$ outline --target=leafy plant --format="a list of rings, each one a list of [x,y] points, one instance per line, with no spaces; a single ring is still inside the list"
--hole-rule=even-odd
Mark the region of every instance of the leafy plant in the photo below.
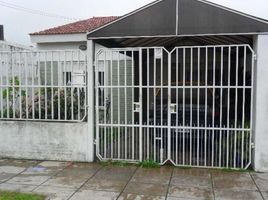
[[[21,89],[20,86],[20,82],[19,77],[15,76],[15,77],[9,79],[9,84],[10,86],[2,91],[3,102],[7,104],[5,105],[4,106],[3,113],[0,113],[1,116],[2,114],[4,118],[6,118],[13,117],[15,114],[15,117],[18,117],[19,115],[18,109],[16,109],[19,98],[20,98],[22,102],[25,99],[26,95],[26,91]]]
[[[143,168],[159,168],[160,166],[158,163],[152,160],[145,160],[141,162],[137,165]]]

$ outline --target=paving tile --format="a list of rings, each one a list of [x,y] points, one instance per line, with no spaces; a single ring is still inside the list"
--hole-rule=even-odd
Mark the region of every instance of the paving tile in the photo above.
[[[182,176],[178,176],[172,177],[171,182],[172,185],[177,186],[186,186],[190,187],[207,188],[212,188],[212,185],[211,178],[207,177],[197,177],[193,176],[181,175]]]
[[[267,191],[268,193],[268,173],[251,173],[252,176],[258,187],[261,191]]]
[[[17,167],[26,168],[37,165],[40,161],[26,160],[21,160],[7,159],[3,160],[5,161],[0,162],[0,166],[10,166]]]
[[[174,197],[186,199],[200,199],[208,200],[213,199],[213,193],[212,189],[208,189],[195,187],[175,186],[171,185],[169,188],[168,195],[168,197]]]
[[[25,192],[30,192],[35,188],[37,187],[32,185],[28,185],[14,184],[3,183],[1,184],[0,185],[0,190],[6,191],[10,191]]]
[[[0,173],[0,183],[2,183],[12,178],[13,176],[14,178],[14,174],[2,173]]]
[[[116,200],[120,193],[114,192],[101,191],[89,190],[80,190],[72,196],[73,197],[69,199],[72,200]]]
[[[167,185],[157,184],[139,183],[133,182],[129,182],[124,191],[126,193],[136,194],[145,195],[165,196],[166,195],[168,186]]]
[[[103,168],[94,176],[94,178],[99,179],[115,180],[128,181],[133,175],[136,169],[136,167],[132,166],[125,167],[113,166],[107,166]]]
[[[160,167],[162,168],[149,169],[139,168],[136,172],[131,180],[131,182],[149,183],[154,184],[168,184],[170,180],[173,169],[170,167]]]
[[[32,185],[36,185],[36,186],[41,184],[48,180],[50,177],[51,176],[46,176],[30,175],[19,175],[13,178],[8,181],[7,182],[7,183],[12,184],[19,184]]]
[[[66,168],[55,176],[50,179],[46,182],[45,181],[44,185],[48,185],[52,186],[61,187],[78,188],[82,185],[91,177],[92,177],[101,166],[100,165],[90,164],[84,164],[80,163],[78,164],[74,164]]]
[[[27,168],[23,167],[9,166],[0,166],[0,173],[14,174],[18,174],[22,172]]]
[[[268,192],[262,192],[262,194],[264,198],[264,200],[268,200]]]
[[[91,178],[83,187],[84,189],[93,190],[111,191],[112,192],[121,192],[123,190],[127,183],[127,181],[113,180],[108,180],[106,179],[102,180],[94,178]]]
[[[48,161],[44,161],[33,167],[29,167],[23,174],[28,175],[49,175],[51,176],[56,174],[63,170],[63,169],[71,164],[70,162],[62,162]]]
[[[64,188],[56,187],[44,186],[40,186],[34,190],[33,193],[41,194],[47,196],[47,199],[52,200],[66,200],[76,191],[73,189]]]
[[[152,196],[144,195],[134,194],[126,193],[122,193],[118,199],[119,200],[126,200],[124,199],[129,200],[165,200],[165,196]]]
[[[208,169],[202,169],[192,168],[186,169],[178,168],[174,168],[173,175],[173,177],[189,176],[192,177],[203,177],[210,178],[210,173]]]
[[[220,173],[212,173],[212,177],[214,186],[214,188],[218,189],[233,190],[249,190],[256,191],[257,189],[257,188],[249,173],[234,173],[222,172]]]
[[[256,191],[241,191],[223,190],[215,190],[215,200],[248,200],[262,200],[262,197],[260,193]]]

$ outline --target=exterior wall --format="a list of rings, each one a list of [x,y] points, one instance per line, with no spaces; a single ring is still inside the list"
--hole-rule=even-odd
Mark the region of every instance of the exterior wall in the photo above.
[[[259,35],[255,37],[254,46],[255,51],[257,55],[257,59],[255,71],[255,99],[254,118],[255,116],[254,123],[254,137],[255,141],[254,158],[254,166],[256,171],[268,172],[268,128],[267,124],[268,114],[268,86],[267,82],[268,72],[268,35]]]
[[[86,45],[86,42],[61,42],[63,43],[58,42],[56,43],[37,43],[36,48],[39,50],[78,50],[80,45]]]
[[[0,148],[0,157],[14,158],[19,159],[27,159],[50,160],[75,161],[88,162],[93,161],[93,148],[90,148],[89,134],[93,133],[88,131],[88,127],[87,123],[56,123],[36,122],[28,121],[30,122],[8,121],[0,121],[0,139],[1,143]]]

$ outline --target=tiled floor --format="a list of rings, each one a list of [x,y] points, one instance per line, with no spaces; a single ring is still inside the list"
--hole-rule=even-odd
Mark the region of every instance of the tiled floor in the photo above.
[[[139,168],[134,166],[121,167],[119,166],[104,166],[95,163],[91,164],[79,163],[62,162],[42,161],[44,162],[32,161],[14,160],[0,159],[0,190],[6,190],[38,193],[47,195],[50,200],[93,200],[128,199],[132,200],[136,199],[143,200],[164,199],[171,200],[196,199],[235,200],[233,199],[249,200],[268,199],[268,173],[242,172],[225,172],[217,170],[195,169],[182,169],[174,167],[165,166],[160,168],[150,169]]]

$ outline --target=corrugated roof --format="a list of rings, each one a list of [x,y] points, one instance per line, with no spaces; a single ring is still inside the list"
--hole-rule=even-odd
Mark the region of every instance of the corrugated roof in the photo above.
[[[106,17],[94,17],[84,20],[79,21],[56,27],[52,28],[37,32],[31,33],[29,34],[32,35],[43,35],[62,34],[70,34],[81,33],[85,33],[89,31],[93,31],[93,30],[102,26],[108,23],[113,21],[119,17],[115,16],[108,16]]]

